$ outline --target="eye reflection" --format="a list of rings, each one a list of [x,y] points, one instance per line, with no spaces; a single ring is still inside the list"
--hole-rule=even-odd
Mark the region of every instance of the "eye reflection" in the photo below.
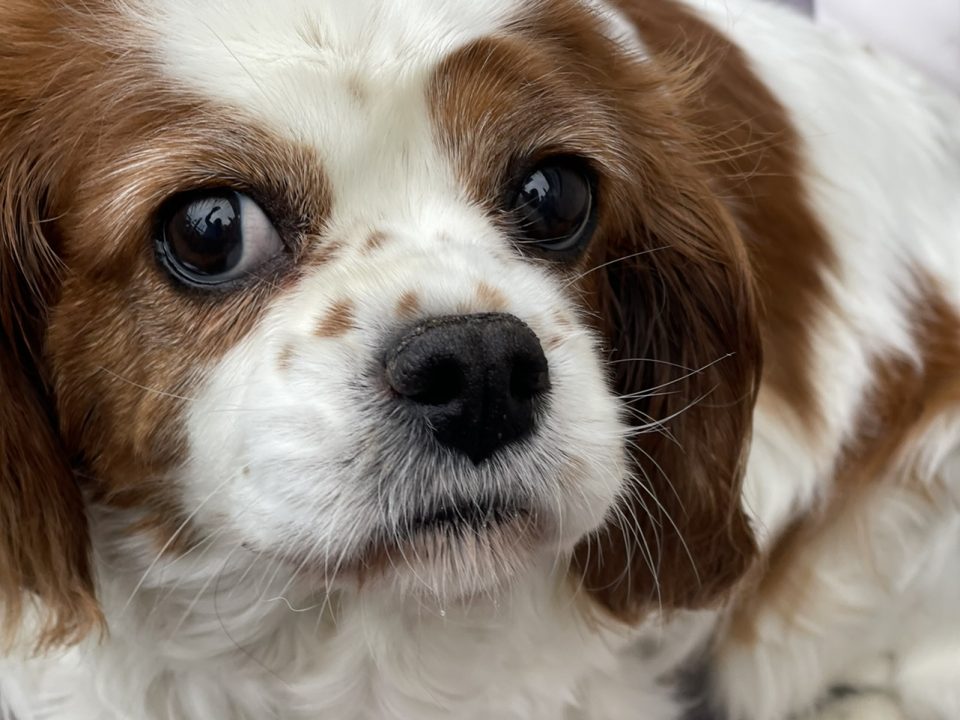
[[[258,205],[249,197],[236,191],[219,189],[187,195],[171,206],[158,243],[158,253],[162,261],[177,279],[191,285],[211,286],[224,283],[249,273],[283,250],[283,245],[277,232]]]
[[[569,253],[581,250],[589,239],[593,213],[593,178],[583,163],[571,158],[554,158],[538,165],[523,179],[508,209],[514,217],[521,242],[548,251]]]

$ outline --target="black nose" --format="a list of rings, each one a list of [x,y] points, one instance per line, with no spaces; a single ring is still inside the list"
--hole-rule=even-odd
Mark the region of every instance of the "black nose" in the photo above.
[[[475,463],[479,463],[501,448],[528,435],[535,428],[538,406],[545,398],[550,386],[547,362],[537,336],[527,325],[513,315],[497,313],[439,317],[427,320],[413,327],[388,349],[386,357],[386,376],[390,385],[425,422],[439,442],[465,454]]]

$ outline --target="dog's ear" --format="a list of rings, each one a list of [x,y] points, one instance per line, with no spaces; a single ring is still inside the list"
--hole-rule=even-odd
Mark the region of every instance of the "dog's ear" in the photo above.
[[[89,558],[90,544],[83,502],[68,456],[61,444],[42,357],[47,305],[56,292],[59,263],[45,232],[45,190],[39,166],[22,142],[17,142],[11,121],[0,139],[0,612],[7,642],[36,639],[40,646],[73,642],[101,623]],[[17,108],[3,106],[13,101],[0,97],[0,134]],[[26,608],[30,608],[29,637],[18,637]]]
[[[756,550],[753,534],[742,509],[741,488],[761,363],[761,351],[751,275],[736,226],[696,169],[651,156],[645,183],[637,183],[636,196],[615,200],[623,216],[614,219],[595,256],[591,295],[608,345],[610,376],[634,430],[628,440],[633,473],[608,524],[578,547],[575,557],[584,576],[584,586],[598,603],[621,620],[636,620],[646,608],[700,608],[719,598],[745,571]]]

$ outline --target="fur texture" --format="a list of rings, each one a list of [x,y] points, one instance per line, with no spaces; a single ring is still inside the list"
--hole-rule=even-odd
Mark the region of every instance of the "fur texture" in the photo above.
[[[420,0],[410,3],[225,0],[6,0],[0,9],[0,578],[8,650],[0,663],[0,717],[33,720],[357,719],[679,720],[696,707],[734,720],[952,718],[960,714],[960,566],[960,424],[960,101],[892,63],[763,2],[643,0]],[[383,377],[383,350],[392,337],[426,318],[484,313],[512,314],[537,334],[549,367],[550,393],[531,436],[476,464],[438,447],[428,429],[406,423]],[[198,291],[166,270],[156,252],[167,208],[190,191],[227,187],[256,201],[283,248],[229,289]],[[582,254],[559,260],[524,243],[503,204],[517,176],[549,157],[579,158],[596,178],[595,229]],[[427,510],[495,500],[515,513],[467,532],[410,531]],[[693,666],[706,668],[695,690],[687,679]]]

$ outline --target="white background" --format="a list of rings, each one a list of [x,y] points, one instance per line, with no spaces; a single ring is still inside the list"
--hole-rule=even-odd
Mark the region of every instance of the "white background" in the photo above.
[[[960,0],[782,0],[787,3],[808,11],[812,8],[819,21],[826,25],[840,26],[861,37],[871,45],[895,54],[960,92]]]

